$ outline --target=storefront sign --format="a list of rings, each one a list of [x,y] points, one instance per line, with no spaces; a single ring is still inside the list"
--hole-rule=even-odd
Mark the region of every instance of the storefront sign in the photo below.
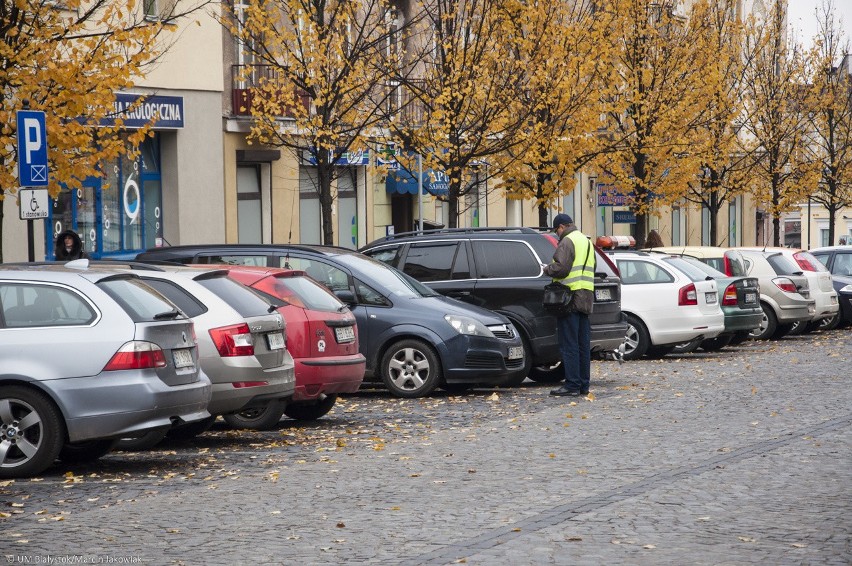
[[[597,196],[598,206],[627,206],[627,195],[620,193],[614,185],[598,184],[597,187]]]
[[[613,211],[613,223],[619,223],[636,224],[636,218],[634,213],[630,211]]]
[[[122,118],[124,127],[130,129],[143,127],[153,122],[153,127],[157,129],[178,129],[184,127],[184,116],[183,97],[170,96],[116,93],[116,99],[114,103],[115,115],[102,121],[102,125],[113,125],[117,117]]]
[[[339,152],[335,158],[331,152],[329,152],[329,160],[333,160],[335,166],[364,166],[369,164],[370,158],[369,150],[361,150],[357,151]],[[305,151],[304,156],[305,161],[312,165],[317,165],[317,159],[313,153],[309,151]]]

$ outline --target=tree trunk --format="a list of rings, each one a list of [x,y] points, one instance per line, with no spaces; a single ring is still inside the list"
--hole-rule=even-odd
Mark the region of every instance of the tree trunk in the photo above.
[[[323,245],[334,245],[334,229],[332,212],[334,199],[331,190],[331,185],[333,168],[333,164],[329,163],[327,159],[323,158],[317,160],[318,164],[317,169],[320,202],[321,206],[322,240]]]
[[[541,200],[544,194],[543,187],[549,176],[540,172],[536,174],[536,194],[537,198],[540,203],[538,207],[538,227],[548,227],[548,207],[546,203]]]
[[[449,228],[457,228],[459,224],[458,219],[459,204],[458,201],[461,197],[461,177],[458,173],[450,175],[448,189],[448,198],[449,208],[448,213],[449,217],[447,220]],[[451,166],[448,171],[452,171],[454,170]]]

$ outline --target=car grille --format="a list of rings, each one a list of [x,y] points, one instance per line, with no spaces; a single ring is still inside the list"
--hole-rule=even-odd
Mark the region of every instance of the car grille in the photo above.
[[[515,333],[513,328],[505,323],[500,325],[488,326],[488,328],[497,338],[506,339],[511,339],[515,337]]]
[[[465,368],[472,369],[502,369],[504,364],[507,369],[514,369],[523,367],[524,363],[524,358],[511,360],[502,358],[491,354],[480,354],[470,353],[466,355],[465,364]]]

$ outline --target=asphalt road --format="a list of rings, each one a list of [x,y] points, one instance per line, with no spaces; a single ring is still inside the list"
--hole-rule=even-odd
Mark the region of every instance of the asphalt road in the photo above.
[[[112,453],[94,465],[70,467],[59,464],[35,480],[0,481],[0,559],[13,564],[457,564],[775,564],[852,564],[852,387],[852,331],[847,329],[772,342],[748,343],[721,352],[628,362],[593,362],[592,396],[577,400],[549,397],[549,386],[528,382],[518,389],[479,390],[461,395],[438,394],[423,400],[400,400],[380,391],[366,391],[343,399],[328,416],[309,426],[285,419],[278,430],[263,433],[227,430],[223,423],[191,443],[164,445],[146,453]]]

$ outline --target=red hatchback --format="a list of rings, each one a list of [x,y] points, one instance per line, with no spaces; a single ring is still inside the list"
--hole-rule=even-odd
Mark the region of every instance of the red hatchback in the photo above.
[[[269,297],[276,303],[285,303],[277,309],[286,320],[286,346],[295,362],[295,393],[283,414],[298,420],[312,420],[320,418],[330,411],[340,393],[352,393],[358,391],[364,377],[366,360],[359,351],[358,334],[355,318],[346,305],[324,287],[308,276],[304,271],[276,268],[223,265],[231,278]]]

